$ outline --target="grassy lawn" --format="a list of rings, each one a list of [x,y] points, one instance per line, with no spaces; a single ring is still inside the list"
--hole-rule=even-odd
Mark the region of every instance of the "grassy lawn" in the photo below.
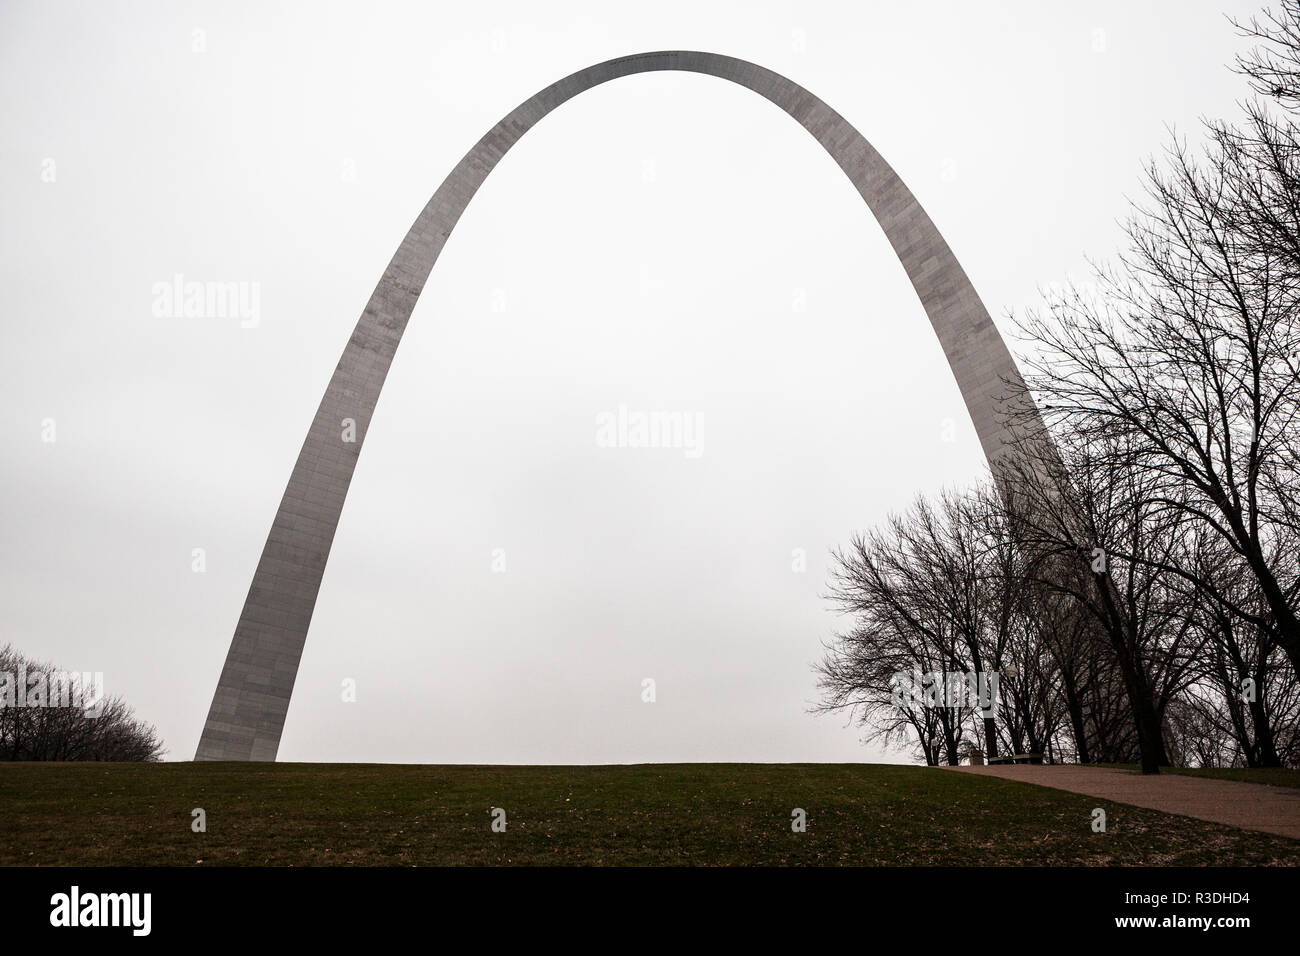
[[[830,864],[835,865],[1300,864],[1300,841],[1240,830],[1030,785],[937,769],[886,765],[703,764],[563,767],[301,764],[0,764],[0,865],[161,865]],[[1091,811],[1100,804],[1108,814],[1106,834],[1091,833]],[[506,809],[507,833],[491,832],[492,807]],[[807,833],[791,832],[791,810],[807,810]],[[191,832],[191,809],[206,810],[207,833]]]
[[[1243,768],[1187,768],[1161,767],[1161,772],[1278,786],[1300,789],[1300,769],[1262,768],[1247,769]],[[1138,764],[1098,764],[1102,766],[1137,771]]]

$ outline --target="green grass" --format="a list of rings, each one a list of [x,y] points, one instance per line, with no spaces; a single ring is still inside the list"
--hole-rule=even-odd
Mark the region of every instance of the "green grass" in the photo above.
[[[1179,768],[1163,766],[1160,772],[1177,774],[1285,787],[1300,789],[1300,770],[1277,768]],[[1138,770],[1138,764],[1099,764],[1098,766],[1129,770]]]
[[[801,864],[911,865],[1300,864],[1300,841],[1240,830],[1031,785],[938,769],[884,765],[797,765],[709,764],[566,767],[175,763],[161,764],[0,764],[0,865],[189,865]],[[1091,812],[1100,805],[1108,814],[1106,834],[1091,832]],[[491,832],[492,807],[507,810],[508,832]],[[807,833],[791,833],[791,810],[807,810]],[[206,809],[207,833],[191,832],[191,809]]]

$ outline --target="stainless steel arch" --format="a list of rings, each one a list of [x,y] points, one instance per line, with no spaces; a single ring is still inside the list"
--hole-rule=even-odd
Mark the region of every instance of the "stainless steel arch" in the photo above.
[[[480,139],[446,178],[416,220],[387,267],[358,322],[326,390],[290,478],[244,605],[197,749],[197,760],[274,760],[323,573],[355,465],[387,372],[417,299],[449,235],[480,185],[510,147],[545,115],[578,93],[619,77],[649,71],[689,71],[727,79],[760,94],[788,113],[815,137],[846,173],[880,224],[909,277],[938,336],[995,476],[998,461],[1009,452],[1008,404],[1024,400],[1013,387],[1021,382],[1019,371],[989,315],[946,242],[901,179],[854,127],[817,97],[779,74],[739,59],[702,52],[666,51],[623,57],[589,67],[556,82],[517,107]],[[1042,429],[1035,413],[1019,413],[1016,428]],[[342,439],[348,418],[355,423],[355,441]]]

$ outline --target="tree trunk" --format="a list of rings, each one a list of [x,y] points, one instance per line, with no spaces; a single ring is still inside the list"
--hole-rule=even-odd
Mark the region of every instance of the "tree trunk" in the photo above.
[[[995,718],[991,717],[983,717],[983,723],[985,740],[986,758],[993,758],[999,756],[996,730],[995,725]]]
[[[1257,699],[1249,703],[1249,709],[1254,729],[1254,750],[1259,767],[1281,767],[1282,763],[1277,752],[1273,732],[1263,705],[1263,701],[1257,695]]]
[[[1085,721],[1082,706],[1073,677],[1063,672],[1063,687],[1065,695],[1067,708],[1076,745],[1076,759],[1081,764],[1091,763]]]

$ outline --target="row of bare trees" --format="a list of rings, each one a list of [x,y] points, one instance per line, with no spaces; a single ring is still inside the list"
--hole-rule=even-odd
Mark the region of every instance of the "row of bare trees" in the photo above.
[[[831,643],[820,668],[826,709],[849,708],[883,738],[912,740],[929,762],[954,762],[974,740],[990,755],[1008,749],[1082,761],[1137,761],[1150,773],[1163,763],[1259,766],[1300,765],[1300,267],[1300,6],[1238,25],[1256,44],[1237,64],[1255,92],[1239,123],[1213,122],[1198,153],[1181,140],[1147,170],[1147,195],[1128,221],[1129,250],[1098,272],[1094,286],[1058,295],[1024,318],[1028,401],[1010,403],[1046,420],[1053,442],[1025,441],[997,464],[992,485],[919,502],[838,553],[831,597],[854,618],[854,628]],[[1002,705],[991,715],[971,708],[898,706],[897,674],[908,671],[998,674]],[[1033,420],[1008,423],[1016,434],[1033,435]]]
[[[10,645],[0,646],[0,761],[158,761],[165,749],[154,727],[136,717],[130,707],[117,695],[93,700],[82,686],[72,693],[54,694],[47,675],[65,673],[44,662],[30,660]],[[42,688],[36,700],[26,699],[29,679],[34,675],[46,682],[33,681],[30,686]]]
[[[972,747],[988,755],[1039,753],[1052,760],[1207,766],[1300,766],[1300,681],[1270,626],[1263,598],[1243,561],[1194,521],[1162,507],[1138,480],[1116,481],[1106,456],[1083,444],[1062,449],[1069,478],[1069,507],[1061,507],[1064,488],[1035,488],[1052,507],[1006,508],[1006,496],[990,484],[918,501],[837,553],[830,594],[854,625],[830,643],[819,667],[825,710],[850,709],[878,736],[914,745],[928,763],[955,763]],[[936,707],[898,699],[899,683],[942,674],[997,676],[997,705],[988,713],[970,700]]]

